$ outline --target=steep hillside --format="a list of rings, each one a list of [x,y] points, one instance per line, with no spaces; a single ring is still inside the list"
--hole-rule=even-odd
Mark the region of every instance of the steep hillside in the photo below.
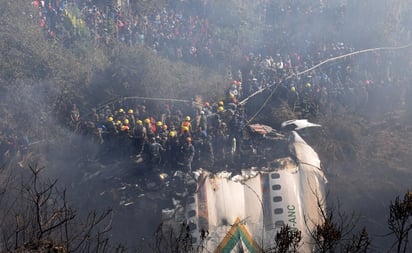
[[[121,145],[101,156],[99,140],[89,138],[91,133],[79,131],[70,125],[70,112],[74,103],[79,108],[81,119],[88,119],[95,109],[122,104],[124,97],[138,97],[138,102],[147,106],[155,112],[162,112],[167,104],[164,99],[176,102],[175,107],[195,116],[197,107],[207,101],[214,103],[227,98],[233,80],[243,80],[245,92],[253,93],[258,88],[270,86],[249,100],[245,107],[249,120],[280,128],[281,122],[290,119],[304,117],[322,125],[322,128],[303,130],[302,135],[318,151],[329,181],[330,203],[339,203],[345,211],[360,214],[359,222],[370,230],[376,247],[386,249],[391,238],[379,239],[388,232],[386,221],[390,201],[411,188],[412,101],[410,47],[396,48],[407,43],[408,11],[400,0],[385,13],[385,4],[356,3],[348,4],[348,10],[336,3],[314,9],[309,3],[302,6],[289,5],[287,1],[279,1],[279,5],[272,5],[265,1],[259,1],[249,9],[249,1],[204,1],[200,4],[177,2],[166,7],[181,8],[191,14],[189,32],[175,40],[168,38],[158,45],[128,45],[114,28],[111,38],[91,37],[92,29],[82,28],[89,32],[87,36],[67,16],[62,16],[58,36],[41,26],[40,11],[24,0],[9,1],[0,0],[3,6],[0,11],[0,112],[3,118],[0,123],[1,165],[12,169],[37,164],[46,167],[46,176],[56,178],[73,194],[75,205],[101,208],[115,204],[118,221],[111,236],[117,240],[130,236],[124,227],[130,225],[127,221],[142,222],[144,228],[134,228],[140,239],[150,235],[160,209],[162,197],[154,191],[142,196],[141,184],[147,184],[147,179],[135,170],[136,166]],[[303,103],[296,106],[295,95],[312,99],[321,93],[323,84],[327,89],[329,99],[315,110],[303,112]],[[382,45],[394,45],[394,50],[379,50],[331,61],[306,74],[309,66],[345,53]],[[10,155],[8,140],[26,135],[30,139],[29,154],[25,157]],[[280,61],[280,56],[295,62],[298,67],[283,71],[261,70],[259,66],[271,61]],[[159,1],[152,5],[143,0],[138,6],[148,12],[163,13],[162,7],[167,1]],[[136,198],[136,205],[129,209],[123,206],[129,194]],[[369,10],[376,14],[366,22],[358,19]],[[187,48],[193,50],[181,57],[173,49]],[[165,33],[153,34],[145,39],[156,42]],[[199,27],[207,36],[200,39],[194,35]],[[383,12],[386,19],[381,23],[377,21]],[[315,56],[306,56],[313,50]],[[138,7],[129,11],[138,12]],[[388,22],[393,17],[397,22]],[[276,78],[270,80],[270,73]]]

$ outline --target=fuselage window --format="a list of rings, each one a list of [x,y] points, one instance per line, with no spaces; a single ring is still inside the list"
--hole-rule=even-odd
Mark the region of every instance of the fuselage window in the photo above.
[[[276,215],[283,214],[283,208],[278,208],[274,209],[274,214]]]
[[[278,173],[275,173],[271,174],[271,176],[272,179],[276,179],[280,178],[280,174]]]
[[[280,196],[276,196],[274,197],[273,198],[273,202],[281,202],[282,201],[282,197]]]
[[[281,185],[272,185],[272,190],[277,191],[275,190],[280,190],[281,189]]]

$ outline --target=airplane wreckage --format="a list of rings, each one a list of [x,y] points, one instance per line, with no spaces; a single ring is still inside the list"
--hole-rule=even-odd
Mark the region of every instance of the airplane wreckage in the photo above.
[[[226,170],[215,173],[202,169],[193,172],[192,182],[193,190],[188,192],[185,198],[174,200],[174,208],[166,208],[162,210],[163,231],[178,231],[182,224],[188,224],[193,244],[196,248],[201,248],[200,252],[260,252],[273,247],[276,235],[284,225],[288,225],[293,230],[298,229],[302,236],[299,252],[313,252],[314,243],[310,233],[316,225],[322,223],[322,213],[325,209],[325,186],[327,181],[321,168],[321,162],[316,152],[302,138],[296,131],[308,127],[320,126],[303,120],[293,120],[282,123],[282,127],[292,129],[288,134],[282,134],[269,126],[257,124],[248,125],[249,138],[242,142],[259,149],[257,152],[254,148],[243,149],[240,144],[236,153],[240,153],[243,158],[254,157],[255,165],[245,169],[238,169],[241,173],[235,174]]]

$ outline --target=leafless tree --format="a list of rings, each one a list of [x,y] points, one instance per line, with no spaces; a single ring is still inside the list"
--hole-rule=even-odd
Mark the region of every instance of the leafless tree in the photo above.
[[[335,206],[331,204],[325,208],[324,200],[320,200],[317,196],[318,209],[322,218],[322,222],[318,222],[310,232],[311,236],[315,243],[314,247],[316,252],[367,252],[370,245],[370,240],[365,228],[363,228],[359,234],[354,234],[358,220],[358,219],[354,212],[349,214],[341,210],[339,203]],[[307,226],[309,221],[306,219]]]
[[[109,238],[107,234],[111,227],[111,210],[106,210],[102,212],[93,211],[89,213],[85,221],[81,220],[75,209],[70,207],[65,190],[59,190],[57,186],[57,180],[52,181],[43,179],[40,175],[43,168],[29,166],[29,170],[20,170],[21,176],[10,179],[2,180],[2,184],[7,181],[7,188],[4,189],[1,201],[0,217],[5,217],[0,220],[0,252],[105,252],[112,251],[121,252],[125,249],[121,247],[113,248],[109,243]],[[16,181],[19,177],[21,181],[20,184]]]
[[[395,247],[397,252],[411,252],[411,249],[407,247],[409,246],[409,233],[412,229],[412,191],[405,194],[403,200],[398,196],[390,205],[390,212],[388,220],[388,224],[389,228],[393,235],[395,235],[396,239],[390,250],[391,252]]]

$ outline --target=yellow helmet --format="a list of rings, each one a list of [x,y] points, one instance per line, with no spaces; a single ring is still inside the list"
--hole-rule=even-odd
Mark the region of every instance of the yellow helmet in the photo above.
[[[190,116],[186,116],[185,120],[188,121],[192,120],[191,119]]]
[[[128,119],[124,119],[123,123],[126,125],[129,124],[129,120]]]
[[[124,113],[124,109],[122,108],[120,108],[118,112],[120,113]]]
[[[224,110],[223,106],[219,106],[218,108],[218,112],[223,112]]]
[[[133,114],[134,113],[133,109],[129,109],[128,112],[128,114]]]
[[[117,120],[116,123],[116,125],[121,125],[123,123],[119,120]]]
[[[224,104],[224,102],[223,101],[219,101],[218,104],[219,106],[223,106]]]
[[[163,125],[164,124],[160,121],[157,121],[156,124],[156,126],[160,126],[159,127]]]
[[[291,92],[296,92],[296,89],[293,85],[290,89]]]
[[[311,83],[307,82],[309,83],[306,83],[306,87],[309,88],[311,87]]]
[[[142,120],[138,120],[135,122],[139,125],[142,125],[143,121],[142,123]]]
[[[176,131],[170,131],[169,136],[171,137],[175,137],[176,135]]]
[[[147,118],[143,121],[147,124],[151,124],[149,123],[151,122],[149,118]]]
[[[109,116],[107,120],[109,122],[113,122],[113,117]]]

